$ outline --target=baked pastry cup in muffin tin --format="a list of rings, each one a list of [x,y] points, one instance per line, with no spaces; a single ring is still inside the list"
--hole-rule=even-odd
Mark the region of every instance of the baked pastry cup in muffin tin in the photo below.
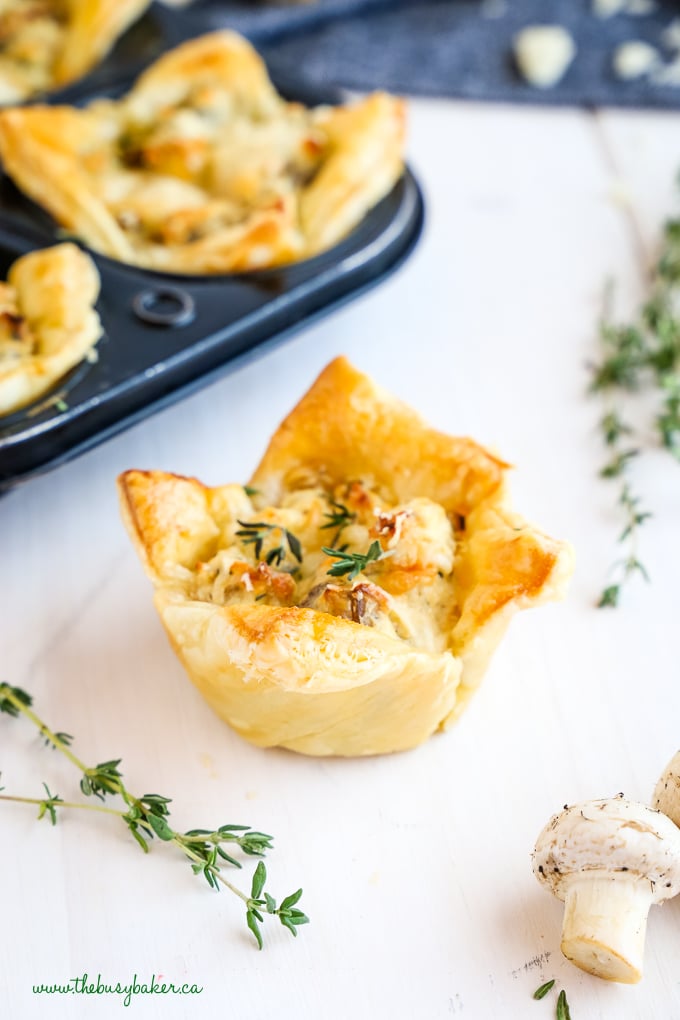
[[[122,98],[90,102],[84,107],[43,105],[0,111],[0,154],[6,171],[23,192],[46,209],[56,222],[93,249],[125,263],[167,272],[218,273],[268,268],[312,257],[340,242],[393,187],[402,175],[405,113],[403,100],[380,92],[343,106],[308,106],[283,99],[272,84],[263,61],[245,39],[227,30],[189,40],[155,61]]]
[[[268,238],[278,236],[284,249],[298,245],[297,255],[324,251],[288,264],[246,272],[221,272],[210,262],[211,273],[165,271],[130,264],[90,249],[102,281],[99,308],[105,334],[97,363],[70,378],[58,392],[61,399],[0,420],[0,490],[83,451],[139,419],[209,381],[215,375],[301,327],[380,280],[407,257],[422,232],[423,200],[417,183],[394,150],[386,161],[387,175],[365,187],[363,179],[354,198],[346,183],[376,158],[376,148],[368,145],[368,164],[353,164],[352,145],[343,139],[319,171],[329,173],[321,197],[308,193],[309,241],[300,248],[300,233],[279,219],[276,207],[265,229]],[[79,169],[71,162],[62,164],[49,147],[55,142],[50,113],[62,124],[66,148],[72,126],[80,144],[86,109],[38,106],[5,110],[5,155],[10,161],[35,142],[37,163],[27,160],[35,194],[70,196],[76,208],[90,207],[90,194],[70,187]],[[322,107],[328,125],[335,122],[335,92],[311,93],[299,83],[276,82],[286,100],[280,99],[250,46],[226,32],[226,48],[255,81],[235,76],[245,104],[252,84],[259,101],[288,111],[306,139],[305,107]],[[17,254],[64,239],[64,230],[5,176],[0,179],[0,249]],[[224,72],[225,32],[193,41],[164,57],[172,67],[211,54]],[[143,75],[132,94],[145,110],[167,94],[168,82],[162,60]],[[77,91],[78,101],[107,112],[115,108],[115,101],[96,97],[125,95],[134,82],[125,75],[89,92],[84,82]],[[387,122],[400,134],[401,103],[379,95],[361,106],[337,113],[338,120],[373,117],[376,109],[388,112]],[[49,145],[43,150],[39,139],[26,137],[6,144],[17,128],[30,124],[48,124]],[[246,236],[240,249],[246,256],[226,261],[234,266],[261,262],[262,246]],[[164,147],[161,141],[147,150],[147,157],[173,159],[174,144]],[[257,159],[254,166],[233,187],[257,186]],[[176,167],[165,175],[172,187],[187,185]],[[187,88],[186,73],[170,77],[180,91]],[[110,123],[107,113],[103,120],[95,115],[95,134]],[[96,201],[92,221],[99,223],[103,204]],[[333,244],[341,232],[356,223],[345,237]]]
[[[99,276],[91,258],[73,244],[64,243],[53,247],[29,252],[12,263],[8,270],[6,282],[0,282],[0,416],[6,416],[40,399],[87,357],[96,357],[94,346],[102,333],[100,319],[94,307],[99,291]]]
[[[428,427],[418,415],[340,358],[330,364],[279,428],[247,486],[206,487],[197,480],[154,471],[127,471],[119,480],[122,512],[132,539],[155,588],[155,604],[173,646],[190,677],[214,710],[245,738],[259,746],[280,746],[311,755],[367,755],[410,749],[457,719],[479,681],[514,612],[562,596],[572,569],[572,548],[541,533],[510,508],[505,483],[507,464],[471,440],[449,437]]]
[[[0,11],[0,105],[12,105],[59,90],[80,79],[99,64],[129,27],[139,20],[149,6],[150,0],[5,0]],[[155,18],[147,18],[132,44],[137,50],[141,44],[148,46],[154,36],[161,34],[159,29],[153,30]]]

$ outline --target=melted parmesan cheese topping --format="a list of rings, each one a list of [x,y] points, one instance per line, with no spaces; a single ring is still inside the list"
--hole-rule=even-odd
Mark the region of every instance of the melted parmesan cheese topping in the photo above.
[[[53,81],[53,67],[62,47],[66,24],[65,12],[59,3],[52,0],[0,0],[0,104],[14,103],[49,89]]]
[[[273,93],[259,102],[245,104],[223,89],[200,85],[176,101],[171,98],[160,112],[133,96],[127,102],[95,102],[89,107],[95,115],[104,114],[111,131],[97,136],[90,150],[82,153],[83,165],[91,174],[95,191],[132,243],[139,242],[166,245],[189,244],[247,220],[254,212],[281,211],[316,174],[329,143],[321,124],[327,108],[310,109],[283,101]]]
[[[441,505],[423,497],[392,506],[369,487],[359,481],[341,484],[330,493],[317,485],[287,493],[279,506],[258,508],[256,494],[252,501],[241,486],[225,486],[219,490],[220,506],[213,508],[222,524],[219,550],[209,561],[199,563],[186,579],[189,598],[226,605],[260,602],[273,606],[301,606],[372,627],[425,651],[440,652],[446,650],[456,614],[453,586],[455,543],[454,526]],[[353,579],[328,573],[339,560],[324,553],[324,546],[364,555],[375,540],[380,544],[381,558],[368,563]],[[345,508],[350,522],[340,529],[329,518],[340,507]],[[285,533],[290,531],[303,548],[301,562],[293,555]],[[248,524],[263,536],[260,548],[238,531],[248,531]],[[275,549],[284,551],[280,561]]]

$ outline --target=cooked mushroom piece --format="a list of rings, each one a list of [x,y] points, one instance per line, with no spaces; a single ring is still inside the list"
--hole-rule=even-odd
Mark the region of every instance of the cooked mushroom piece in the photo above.
[[[680,893],[680,829],[661,812],[621,797],[592,801],[567,807],[551,819],[538,838],[533,855],[533,874],[565,903],[561,949],[566,958],[585,971],[610,981],[635,984],[642,978],[645,933],[649,908]]]
[[[667,815],[676,825],[680,827],[680,751],[678,751],[670,761],[655,788],[653,796],[653,807]]]

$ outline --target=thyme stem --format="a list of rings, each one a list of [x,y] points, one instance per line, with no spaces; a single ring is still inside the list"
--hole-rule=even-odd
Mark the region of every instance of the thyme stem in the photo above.
[[[87,772],[87,767],[69,748],[56,733],[51,730],[30,708],[30,701],[27,705],[16,693],[17,689],[5,684],[0,684],[0,696],[13,704],[15,708],[25,716],[38,728],[39,732],[77,768],[83,772]]]
[[[34,798],[3,794],[0,794],[0,800],[41,806],[45,803],[51,800],[60,808],[96,811],[124,818],[126,814],[121,811],[101,805],[82,803],[84,802],[55,801],[54,798]]]
[[[48,817],[54,826],[57,822],[57,812],[63,808],[97,811],[119,817],[144,852],[149,852],[149,841],[156,837],[162,842],[172,843],[190,863],[194,874],[202,874],[212,889],[218,890],[223,885],[246,905],[246,923],[261,950],[263,942],[259,925],[265,913],[277,916],[280,922],[292,935],[297,935],[297,927],[308,922],[306,915],[296,906],[302,894],[301,889],[284,898],[279,906],[265,888],[266,870],[261,859],[254,872],[250,896],[226,879],[221,870],[226,864],[241,869],[241,863],[223,849],[226,844],[234,844],[246,855],[262,857],[272,845],[272,837],[243,825],[224,824],[214,831],[195,829],[182,833],[171,827],[168,821],[170,799],[158,794],[133,795],[128,789],[119,768],[120,759],[106,761],[90,768],[69,749],[70,735],[53,731],[31,710],[32,698],[23,689],[0,683],[0,712],[13,716],[23,715],[35,725],[46,741],[61,752],[81,772],[80,788],[85,796],[94,795],[103,801],[107,796],[120,796],[126,806],[125,811],[98,804],[64,801],[44,784],[46,797],[37,798],[0,794],[0,800],[39,806],[38,818]]]

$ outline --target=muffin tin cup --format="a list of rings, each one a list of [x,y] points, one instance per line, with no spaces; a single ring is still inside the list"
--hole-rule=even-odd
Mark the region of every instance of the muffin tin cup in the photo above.
[[[82,362],[34,404],[0,419],[0,491],[64,462],[185,395],[293,333],[383,279],[408,256],[421,234],[424,211],[422,193],[408,168],[393,189],[338,246],[314,258],[281,267],[237,274],[189,275],[162,273],[120,263],[89,249],[101,277],[101,291],[97,306],[104,332],[96,348],[96,360]],[[49,98],[51,103],[68,101],[80,105],[98,96],[121,93],[131,86],[145,57],[155,59],[161,51],[202,30],[184,14],[176,19],[172,11],[159,18],[154,6],[147,16],[159,30],[139,61],[134,59],[129,40],[123,38],[107,61],[85,81]],[[64,241],[64,233],[42,209],[23,196],[6,176],[0,179],[0,270],[5,276],[10,264],[23,253]],[[306,89],[302,84],[274,80],[285,97],[311,105],[339,101],[339,94]]]

